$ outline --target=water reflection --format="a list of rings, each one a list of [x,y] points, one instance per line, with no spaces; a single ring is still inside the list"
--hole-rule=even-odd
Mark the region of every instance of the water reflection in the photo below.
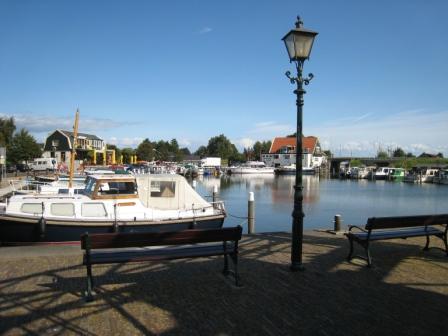
[[[304,223],[305,229],[324,228],[331,228],[333,219],[335,214],[341,214],[345,224],[365,224],[368,217],[408,215],[440,213],[447,213],[448,209],[446,201],[448,197],[448,187],[443,185],[423,184],[419,185],[381,181],[353,180],[341,180],[323,179],[316,176],[304,175],[303,180],[303,208],[305,215]],[[211,196],[214,186],[218,187],[219,198],[224,199],[229,216],[225,225],[230,226],[239,224],[243,221],[239,217],[247,217],[248,192],[255,192],[256,232],[291,231],[295,176],[279,176],[262,174],[260,175],[238,175],[217,177],[203,177],[198,180],[197,187],[198,192],[204,196]]]

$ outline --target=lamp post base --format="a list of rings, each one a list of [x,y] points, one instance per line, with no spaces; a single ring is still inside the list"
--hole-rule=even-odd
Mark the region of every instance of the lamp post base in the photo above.
[[[302,263],[298,262],[292,262],[290,266],[290,271],[293,272],[297,272],[301,271],[299,272],[305,271],[305,268]]]

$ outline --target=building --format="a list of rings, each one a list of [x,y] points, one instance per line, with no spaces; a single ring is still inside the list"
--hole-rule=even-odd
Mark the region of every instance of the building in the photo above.
[[[296,137],[275,137],[272,143],[268,154],[262,154],[262,159],[266,164],[267,166],[274,167],[287,166],[291,164],[295,164],[296,158]],[[326,157],[322,151],[317,137],[311,136],[306,137],[302,137],[302,164],[304,168],[318,168],[326,163]]]
[[[56,130],[47,137],[44,145],[44,149],[42,157],[47,158],[55,158],[58,165],[64,165],[69,166],[74,139],[74,135],[72,131]],[[78,133],[77,137],[76,160],[91,160],[96,162],[96,158],[97,152],[106,153],[106,144],[102,139],[95,135],[82,133]]]

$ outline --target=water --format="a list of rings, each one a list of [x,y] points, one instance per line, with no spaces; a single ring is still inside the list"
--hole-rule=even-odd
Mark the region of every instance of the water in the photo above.
[[[383,181],[351,180],[324,179],[316,176],[303,176],[303,207],[305,215],[304,222],[304,230],[333,228],[333,222],[335,214],[340,214],[343,220],[342,225],[364,225],[369,217],[394,216],[443,213],[448,213],[448,185],[420,184],[413,184]],[[234,226],[244,222],[243,227],[247,231],[247,222],[243,219],[234,217],[247,217],[247,208],[248,194],[251,190],[255,196],[255,216],[256,232],[291,231],[293,201],[295,176],[250,175],[235,175],[218,178],[212,177],[200,178],[197,183],[197,191],[203,196],[209,197],[212,193],[214,184],[218,186],[219,197],[224,201],[229,215],[224,226]]]

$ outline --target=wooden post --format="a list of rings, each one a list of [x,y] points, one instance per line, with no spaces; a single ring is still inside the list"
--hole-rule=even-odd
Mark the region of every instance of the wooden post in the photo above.
[[[253,192],[249,192],[248,207],[248,234],[250,234],[255,233],[255,209],[254,194]]]
[[[336,214],[334,217],[334,231],[339,232],[341,229],[341,216],[340,214]]]
[[[75,163],[76,150],[77,142],[78,125],[79,113],[79,109],[77,109],[75,117],[74,129],[73,136],[73,140],[71,157],[70,161],[69,182],[68,187],[72,189],[73,183],[73,179]]]

